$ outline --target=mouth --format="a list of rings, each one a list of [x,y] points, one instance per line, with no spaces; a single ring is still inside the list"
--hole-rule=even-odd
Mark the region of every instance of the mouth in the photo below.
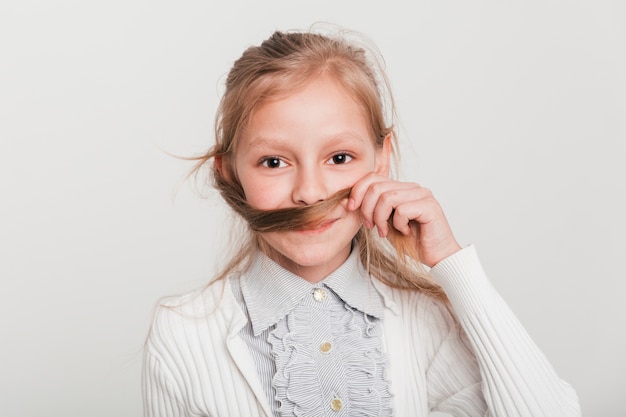
[[[322,233],[330,228],[338,219],[332,219],[321,222],[317,222],[306,225],[302,228],[297,230],[297,232],[305,234],[317,234]]]

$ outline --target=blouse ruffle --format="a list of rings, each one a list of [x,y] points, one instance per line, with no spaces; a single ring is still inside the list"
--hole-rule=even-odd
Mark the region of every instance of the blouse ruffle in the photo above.
[[[351,307],[326,287],[329,297],[323,304],[301,303],[282,320],[278,322],[268,338],[276,364],[276,372],[272,381],[281,416],[311,417],[316,416],[392,416],[392,396],[389,390],[389,381],[387,375],[388,359],[382,349],[380,320]],[[319,347],[326,343],[325,350]]]

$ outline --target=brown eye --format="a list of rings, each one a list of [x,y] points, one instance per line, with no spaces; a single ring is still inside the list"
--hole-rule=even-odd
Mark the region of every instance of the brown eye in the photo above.
[[[345,153],[338,153],[340,154],[333,155],[329,161],[329,163],[334,164],[344,164],[352,160],[351,156]]]
[[[262,165],[269,168],[280,168],[284,166],[284,162],[280,159],[275,157],[268,157],[261,161],[261,165]]]

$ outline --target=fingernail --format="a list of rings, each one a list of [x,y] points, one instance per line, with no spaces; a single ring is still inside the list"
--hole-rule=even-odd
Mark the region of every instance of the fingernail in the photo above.
[[[356,204],[354,199],[353,198],[349,198],[348,201],[348,210],[353,211],[355,208],[355,204]]]

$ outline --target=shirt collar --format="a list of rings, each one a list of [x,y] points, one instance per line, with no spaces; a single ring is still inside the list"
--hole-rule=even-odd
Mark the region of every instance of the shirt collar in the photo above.
[[[326,286],[336,293],[345,303],[354,308],[377,318],[382,318],[384,310],[381,296],[373,284],[372,280],[361,264],[358,254],[358,249],[354,248],[348,258],[340,267],[319,283],[313,284],[283,268],[260,251],[253,265],[241,278],[240,282],[241,288],[253,329],[254,335],[258,335],[284,317],[297,306],[299,302],[316,288]]]

